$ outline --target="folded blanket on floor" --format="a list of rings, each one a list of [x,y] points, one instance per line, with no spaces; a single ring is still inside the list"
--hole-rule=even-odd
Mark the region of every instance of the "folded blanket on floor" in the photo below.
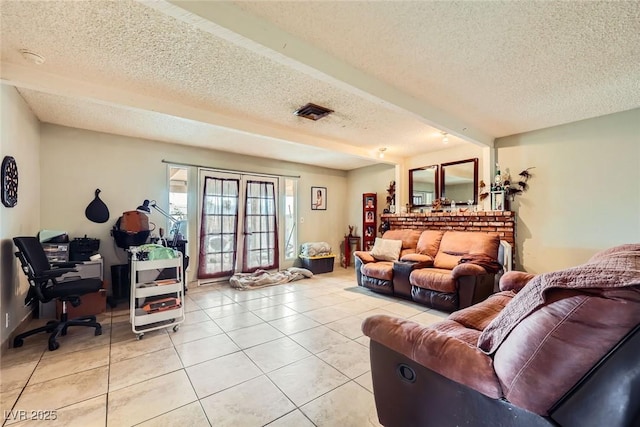
[[[257,270],[252,273],[237,273],[230,278],[230,283],[232,287],[240,289],[250,289],[286,283],[314,276],[312,272],[303,268],[292,267],[286,270],[275,272],[270,272],[263,270]]]

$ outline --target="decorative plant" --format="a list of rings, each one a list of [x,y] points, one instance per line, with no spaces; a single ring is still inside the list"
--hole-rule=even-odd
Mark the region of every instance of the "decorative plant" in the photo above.
[[[501,185],[496,185],[496,190],[504,190],[507,196],[510,196],[512,201],[514,200],[516,196],[521,194],[528,190],[529,188],[528,180],[533,177],[533,174],[529,171],[535,167],[530,167],[525,169],[518,174],[519,179],[518,182],[514,183],[511,182],[511,177],[507,174],[502,181]],[[496,176],[499,176],[500,172],[496,164],[497,171],[498,171]]]
[[[391,209],[391,205],[395,205],[395,188],[396,184],[395,181],[391,181],[386,191],[387,191],[386,204],[387,202],[387,210],[390,211]]]
[[[480,180],[479,187],[479,191],[478,198],[479,196],[479,201],[484,201],[489,195],[489,191],[486,190],[486,185],[484,181],[482,180]]]
[[[519,181],[513,185],[509,180],[505,183],[507,195],[510,196],[512,201],[514,200],[516,195],[521,194],[529,189],[528,181],[533,175],[528,171],[533,168],[533,166],[524,170],[519,173]]]

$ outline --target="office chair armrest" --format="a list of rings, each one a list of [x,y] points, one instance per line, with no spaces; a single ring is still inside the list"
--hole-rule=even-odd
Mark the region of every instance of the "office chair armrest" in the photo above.
[[[59,277],[67,273],[72,272],[77,272],[77,270],[73,268],[57,268],[49,270],[44,270],[41,274],[35,277],[36,279],[41,280],[47,280]]]
[[[59,268],[71,268],[83,263],[82,261],[77,261],[79,262],[55,262],[50,265],[56,269]]]

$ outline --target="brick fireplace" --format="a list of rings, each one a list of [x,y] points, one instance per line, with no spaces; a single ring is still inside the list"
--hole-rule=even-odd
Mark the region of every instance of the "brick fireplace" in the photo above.
[[[381,214],[381,221],[389,221],[390,225],[390,229],[422,229],[468,231],[478,231],[498,235],[501,239],[511,244],[515,260],[515,243],[516,221],[515,213],[511,211],[481,211],[477,212],[455,212],[423,213],[389,214]]]

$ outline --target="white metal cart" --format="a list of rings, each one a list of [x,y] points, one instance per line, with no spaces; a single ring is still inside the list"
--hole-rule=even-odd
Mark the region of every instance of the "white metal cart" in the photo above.
[[[145,332],[163,328],[172,327],[174,332],[178,330],[181,323],[185,321],[184,306],[184,278],[182,254],[176,250],[176,258],[156,260],[140,260],[141,254],[137,247],[131,247],[131,282],[130,319],[132,330],[137,336],[138,340],[143,338]],[[160,272],[174,271],[171,278],[165,279],[156,279]],[[153,274],[155,269],[155,276],[149,280],[149,276]]]

